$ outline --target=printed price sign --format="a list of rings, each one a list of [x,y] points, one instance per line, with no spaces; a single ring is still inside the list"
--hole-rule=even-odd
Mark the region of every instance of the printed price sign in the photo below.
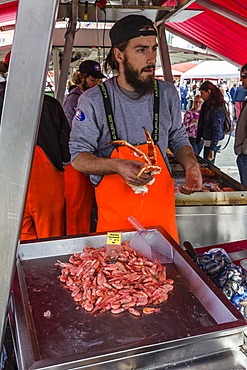
[[[106,244],[109,245],[113,245],[118,246],[116,245],[121,245],[122,237],[122,233],[107,232],[109,233],[107,233],[107,237]]]

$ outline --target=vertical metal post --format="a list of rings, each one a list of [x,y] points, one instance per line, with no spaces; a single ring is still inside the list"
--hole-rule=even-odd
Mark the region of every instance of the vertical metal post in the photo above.
[[[72,14],[71,18],[68,32],[65,37],[66,38],[63,56],[60,74],[60,76],[58,88],[56,95],[56,97],[60,102],[63,105],[65,89],[66,88],[66,84],[68,77],[68,73],[71,60],[71,58],[73,47],[74,39],[76,30],[76,26],[78,18],[78,6],[79,0],[72,0]]]
[[[52,49],[53,63],[54,74],[55,92],[55,96],[57,96],[58,85],[59,81],[59,72],[60,74],[59,67],[59,51],[57,47],[55,47]]]
[[[51,42],[57,14],[59,0],[20,0],[19,5],[7,84],[3,109],[0,132],[0,238],[0,331],[2,344],[9,298],[16,261],[16,256],[29,176],[38,127],[50,54]]]
[[[158,26],[158,40],[160,53],[160,57],[163,71],[164,79],[169,82],[173,83],[173,76],[171,70],[171,65],[169,53],[169,50],[166,38],[164,23],[163,23]]]

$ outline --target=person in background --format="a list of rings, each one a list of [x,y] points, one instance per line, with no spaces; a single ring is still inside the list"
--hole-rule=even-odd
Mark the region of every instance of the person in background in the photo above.
[[[233,100],[233,97],[235,93],[237,86],[237,85],[238,84],[234,83],[229,92],[231,97],[231,100]]]
[[[227,86],[226,82],[223,82],[220,87],[220,90],[224,98],[225,103],[227,111],[230,111],[231,97],[231,96],[228,90],[228,86]]]
[[[184,81],[182,85],[181,84],[179,89],[180,93],[180,107],[182,111],[182,109],[186,110],[187,106],[187,98],[188,90],[186,85]]]
[[[20,239],[24,240],[45,238],[56,237],[64,235],[64,164],[70,162],[70,156],[68,144],[69,139],[70,127],[59,101],[52,97],[45,94],[42,108],[38,133],[31,170],[23,219]],[[10,54],[5,57],[6,72],[7,71],[10,58]],[[2,111],[3,98],[0,102],[0,115]],[[1,83],[4,85],[1,91],[5,91],[6,83]]]
[[[201,139],[199,143],[196,143],[196,140],[198,128],[198,121],[203,100],[202,101],[201,95],[197,94],[199,95],[195,95],[192,106],[192,108],[187,111],[184,115],[183,122],[186,128],[186,129],[189,139],[191,145],[194,150],[195,154],[200,155],[200,153],[203,147],[203,139]]]
[[[89,176],[75,169],[70,165],[65,168],[65,189],[66,211],[66,231],[67,235],[72,235],[86,233],[90,232],[91,216],[94,198],[94,189],[90,180]],[[76,110],[78,99],[81,94],[87,90],[99,84],[100,80],[106,76],[101,71],[100,65],[98,62],[91,60],[86,60],[79,65],[79,72],[74,80],[77,86],[70,92],[65,101],[63,109],[71,127]]]
[[[224,139],[223,124],[225,120],[225,103],[223,95],[218,87],[209,81],[205,81],[200,87],[201,98],[205,101],[202,105],[199,119],[198,124],[198,129],[197,138],[196,142],[199,143],[202,137],[204,140],[204,149],[203,158],[208,160],[210,163],[214,164],[216,156],[216,154],[220,148],[221,144],[220,141]]]
[[[242,85],[238,86],[233,97],[233,104],[235,105],[236,111],[236,118],[238,119],[242,108],[242,104],[245,99],[246,99],[247,95],[247,89],[246,89]]]
[[[111,48],[106,60],[106,70],[110,67],[118,75],[109,79],[103,84],[87,91],[79,98],[77,111],[73,121],[70,142],[70,149],[72,157],[72,165],[78,170],[89,174],[92,181],[95,186],[98,214],[97,231],[121,230],[130,227],[127,217],[134,216],[143,226],[154,225],[162,225],[173,238],[178,241],[178,235],[176,226],[174,184],[166,163],[168,146],[184,169],[186,173],[185,184],[179,190],[187,195],[201,189],[202,181],[199,165],[187,137],[185,128],[181,121],[181,114],[178,95],[175,86],[165,81],[155,80],[154,76],[157,50],[157,33],[151,20],[141,15],[129,15],[116,22],[110,31]],[[163,169],[155,178],[151,171],[139,173],[144,164],[135,151],[137,149],[147,153],[147,138],[143,128],[144,124],[154,141],[156,151],[157,165]],[[136,194],[133,190],[132,185],[137,190],[150,182],[154,182],[148,187],[148,192]],[[134,150],[125,145],[123,139],[134,146]],[[153,145],[148,138],[149,146]],[[110,143],[119,140],[118,144]]]
[[[231,115],[233,120],[236,120],[236,108],[234,104],[233,103],[233,98],[237,87],[236,83],[234,83],[230,90],[230,93],[229,91],[231,98]]]
[[[187,91],[188,89],[187,98],[187,107],[189,111],[192,108],[194,99],[194,96],[192,86],[191,88],[189,84],[187,84]]]
[[[242,102],[242,107],[237,123],[235,133],[235,137],[234,150],[237,157],[237,164],[239,172],[241,184],[247,187],[247,100]],[[241,67],[240,72],[240,80],[242,81],[242,85],[243,89],[247,89],[247,63]]]
[[[68,121],[71,125],[73,119],[76,111],[77,103],[79,97],[82,93],[88,89],[98,85],[101,79],[105,78],[105,75],[101,73],[101,69],[99,63],[93,60],[87,60],[82,62],[79,66],[79,72],[75,76],[74,80],[76,87],[72,89],[72,90],[67,97],[64,103],[63,108]]]

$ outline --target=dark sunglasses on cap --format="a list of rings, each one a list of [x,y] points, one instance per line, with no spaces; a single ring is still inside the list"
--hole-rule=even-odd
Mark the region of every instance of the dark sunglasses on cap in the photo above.
[[[242,73],[241,75],[240,73],[240,78],[243,79],[247,78],[247,73]]]

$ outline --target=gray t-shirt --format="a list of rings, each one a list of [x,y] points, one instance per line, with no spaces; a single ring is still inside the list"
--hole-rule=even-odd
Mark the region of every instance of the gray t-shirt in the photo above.
[[[103,100],[100,88],[97,86],[88,90],[81,95],[78,101],[76,114],[73,120],[70,141],[70,149],[72,162],[80,152],[89,152],[98,156],[109,158],[113,149],[113,145],[106,145],[111,139],[105,112]],[[106,81],[107,90],[111,102],[116,128],[118,139],[123,139],[134,145],[145,143],[146,139],[142,125],[152,134],[153,128],[153,112],[154,98],[153,94],[148,94],[134,100],[124,94],[121,91],[117,83],[117,76]],[[178,94],[176,89],[172,84],[162,81],[158,81],[159,85],[160,108],[159,111],[159,136],[158,145],[165,159],[167,150],[168,146],[174,154],[182,147],[186,145],[190,146],[186,131],[182,121]],[[95,186],[101,180],[100,176],[91,175],[91,180]]]

